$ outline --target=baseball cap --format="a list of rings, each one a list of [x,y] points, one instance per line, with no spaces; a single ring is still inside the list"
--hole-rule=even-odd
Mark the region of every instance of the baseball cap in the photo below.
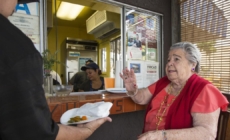
[[[86,63],[90,62],[91,63],[95,62],[94,61],[90,59],[86,61]]]
[[[85,66],[83,66],[82,65],[81,70],[86,71],[86,69],[99,69],[99,66],[95,63],[90,63]]]
[[[18,0],[18,4],[21,4],[33,2],[39,2],[39,0]]]

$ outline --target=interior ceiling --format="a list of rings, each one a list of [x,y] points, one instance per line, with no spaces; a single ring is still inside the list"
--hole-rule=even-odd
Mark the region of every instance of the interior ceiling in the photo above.
[[[99,2],[94,0],[63,0],[63,1],[77,4],[85,6],[84,8],[75,20],[72,21],[64,20],[57,18],[54,16],[52,17],[54,17],[53,21],[54,25],[62,26],[66,26],[82,28],[86,28],[86,21],[92,14],[98,10],[106,10],[111,12],[120,13],[120,8],[115,6],[104,3]],[[57,10],[62,0],[53,0],[53,14],[55,14],[55,3],[56,5],[56,10]]]

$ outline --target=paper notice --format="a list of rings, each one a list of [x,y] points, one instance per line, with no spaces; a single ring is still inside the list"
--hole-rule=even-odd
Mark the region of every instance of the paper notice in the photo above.
[[[127,65],[128,69],[133,69],[136,77],[136,83],[138,87],[138,88],[142,88],[143,86],[143,74],[142,76],[143,72],[143,65],[144,61],[128,61]]]
[[[159,79],[159,64],[158,62],[150,61],[131,61],[131,60],[127,62],[127,65],[128,69],[133,69],[136,77],[136,83],[138,86],[138,88],[143,88],[147,87],[151,84],[155,82]]]
[[[143,75],[144,79],[145,79],[143,83],[144,85],[142,86],[146,87],[153,83],[155,83],[159,78],[159,64],[158,62],[148,61],[149,62],[145,62],[143,70],[145,71]]]
[[[128,59],[131,60],[141,60],[142,58],[142,52],[141,48],[132,47],[128,47],[127,54]]]

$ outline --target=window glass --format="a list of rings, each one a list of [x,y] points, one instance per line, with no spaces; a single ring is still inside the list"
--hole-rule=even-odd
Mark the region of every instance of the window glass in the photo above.
[[[122,59],[121,48],[121,40],[119,36],[118,38],[114,39],[110,42],[110,77],[115,77],[115,67],[116,61],[118,61]]]
[[[137,12],[133,10],[127,9],[126,18],[126,34],[127,56],[126,60],[144,60],[157,61],[158,59],[158,49],[158,42],[160,37],[159,36],[159,20],[158,16],[154,15],[144,14],[146,13]]]
[[[106,69],[107,65],[106,64],[106,48],[102,48],[101,51],[101,59],[102,57],[101,62],[101,68],[102,72],[106,72],[107,67]]]

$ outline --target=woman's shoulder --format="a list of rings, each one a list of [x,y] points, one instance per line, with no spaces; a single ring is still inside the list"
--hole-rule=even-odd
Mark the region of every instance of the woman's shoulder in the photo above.
[[[219,108],[223,109],[221,110],[226,110],[227,108],[228,102],[224,95],[220,92],[218,88],[213,85],[214,84],[208,83],[210,84],[206,84],[196,99],[191,110],[191,112],[205,113],[209,113],[214,111]]]

